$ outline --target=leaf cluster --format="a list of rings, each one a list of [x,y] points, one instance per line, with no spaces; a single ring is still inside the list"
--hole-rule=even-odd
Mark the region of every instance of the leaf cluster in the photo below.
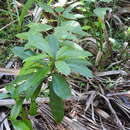
[[[23,66],[21,69],[19,74],[13,82],[5,88],[9,91],[10,96],[16,101],[16,105],[14,105],[11,111],[10,118],[12,121],[15,128],[21,127],[22,126],[31,130],[31,126],[29,120],[27,120],[27,115],[24,109],[23,104],[24,100],[30,101],[30,105],[29,112],[30,115],[35,115],[37,111],[37,105],[35,101],[38,96],[39,96],[43,82],[48,84],[50,103],[50,105],[54,119],[58,122],[62,122],[64,115],[64,100],[71,97],[71,91],[70,86],[67,80],[66,81],[66,77],[72,73],[77,73],[86,77],[89,78],[93,77],[91,70],[87,67],[91,65],[88,58],[93,55],[89,52],[84,50],[75,42],[78,38],[83,38],[87,33],[83,31],[80,25],[76,20],[70,20],[66,21],[58,23],[57,27],[53,27],[47,24],[35,23],[29,23],[28,25],[29,31],[17,34],[17,38],[24,40],[26,43],[24,47],[16,46],[13,50],[14,54],[19,57],[23,60]],[[80,3],[75,3],[77,4],[67,8],[62,14],[66,17],[70,16],[72,14],[69,14],[74,7]],[[53,10],[46,6],[46,11],[53,13]],[[22,117],[22,121],[20,123],[17,119],[18,115]],[[57,7],[56,11],[60,12],[63,10]],[[48,31],[53,32],[50,34],[48,34]],[[7,97],[7,94],[2,96]],[[42,35],[46,33],[48,35]]]

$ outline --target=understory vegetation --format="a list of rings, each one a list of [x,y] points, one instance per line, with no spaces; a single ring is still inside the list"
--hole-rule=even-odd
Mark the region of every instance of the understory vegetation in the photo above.
[[[31,130],[35,129],[40,130],[83,130],[81,129],[94,130],[100,129],[109,130],[126,130],[130,130],[130,44],[130,4],[129,0],[84,0],[74,1],[60,0],[56,1],[52,0],[48,1],[40,0],[4,0],[0,2],[0,105],[1,109],[0,114],[0,129],[13,130]]]

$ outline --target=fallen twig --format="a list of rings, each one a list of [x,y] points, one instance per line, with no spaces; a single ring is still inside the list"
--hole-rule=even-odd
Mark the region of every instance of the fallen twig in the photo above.
[[[122,60],[115,62],[111,64],[106,68],[109,69],[116,65],[120,64],[124,61]]]
[[[8,115],[6,115],[6,114],[2,112],[0,115],[1,120],[0,121],[0,130],[4,130],[3,129],[5,126],[5,130],[11,130],[9,124],[8,120],[7,119]]]
[[[99,72],[95,72],[95,76],[98,77],[106,76],[117,75],[121,74],[122,75],[126,75],[127,76],[128,75],[127,72],[126,72],[122,70],[114,70],[112,71]]]
[[[16,104],[15,100],[13,99],[3,99],[1,100],[0,101],[0,106],[11,106]],[[36,100],[37,103],[48,103],[49,102],[49,98],[42,98],[38,97]],[[23,104],[30,104],[30,101],[26,101],[26,99]]]
[[[0,102],[0,106],[10,106],[11,104],[11,106],[16,104],[16,103],[14,99],[1,99]],[[73,100],[77,101],[81,100],[79,101],[85,101],[87,97],[88,96],[81,96],[83,97],[78,98],[80,97],[72,97],[67,99],[67,101]],[[40,97],[36,98],[36,103],[49,103],[49,98],[43,98]],[[30,101],[25,100],[23,103],[24,104],[30,104]],[[88,92],[88,94],[89,94],[89,93]]]
[[[128,92],[124,92],[114,93],[110,93],[105,96],[109,97],[114,96],[126,95],[130,95],[130,91],[126,91]]]
[[[115,118],[115,122],[117,125],[118,127],[119,125],[119,130],[125,130],[125,129],[122,123],[118,117],[116,112],[113,108],[111,104],[109,99],[103,95],[99,93],[99,94],[103,99],[104,97],[104,99],[106,102],[111,112]]]
[[[3,75],[18,75],[19,71],[18,69],[10,69],[4,68],[0,68],[0,76]]]

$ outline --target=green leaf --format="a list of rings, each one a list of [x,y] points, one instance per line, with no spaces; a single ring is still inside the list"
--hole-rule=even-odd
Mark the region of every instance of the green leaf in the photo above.
[[[10,98],[9,97],[11,96],[7,93],[0,93],[0,99]]]
[[[21,120],[13,120],[12,123],[15,130],[32,130]]]
[[[27,82],[28,88],[26,92],[26,96],[27,98],[32,97],[36,90],[41,84],[42,82],[45,78],[46,76],[47,78],[47,75],[50,71],[49,67],[45,66],[47,67],[45,67],[41,70],[37,71],[39,72],[34,73],[34,75],[32,75],[32,76]],[[26,84],[25,85],[26,87]]]
[[[73,10],[71,9],[74,9],[76,6],[81,5],[82,5],[82,2],[75,2],[75,3],[70,5],[70,6],[65,9],[65,12],[69,12]]]
[[[27,82],[23,81],[25,82],[18,87],[16,93],[17,91],[17,95],[18,95],[24,92],[26,96],[26,98],[32,97],[37,88],[38,87],[39,87],[44,79],[47,75],[50,70],[49,69],[46,65],[44,68],[40,69],[36,72],[29,76],[27,80],[25,81]]]
[[[51,51],[52,55],[55,57],[57,52],[59,48],[59,43],[57,39],[52,35],[49,35],[47,38]]]
[[[68,48],[72,48],[80,50],[83,50],[78,44],[72,41],[66,40],[62,42],[61,46],[67,46]]]
[[[33,54],[35,53],[30,50],[25,50],[24,47],[19,47],[17,46],[12,49],[12,50],[14,54],[24,60],[25,59],[29,57],[35,55]]]
[[[74,20],[78,19],[74,16],[74,14],[68,12],[64,12],[62,15],[62,17],[73,20]]]
[[[31,32],[24,32],[22,33],[18,33],[16,36],[16,37],[24,40],[28,40],[28,36],[31,35],[29,33]]]
[[[86,77],[87,78],[92,78],[93,76],[92,71],[85,66],[83,65],[72,64],[68,64],[71,69],[72,72],[75,72],[80,74]]]
[[[67,32],[67,31],[63,29],[65,28],[62,29],[57,27],[54,34],[55,37],[60,40],[77,40],[77,37],[73,34],[71,32]]]
[[[38,54],[34,56],[31,56],[29,57],[24,60],[26,62],[33,62],[31,61],[35,62],[34,61],[42,60],[47,57],[49,57],[45,54]]]
[[[57,27],[56,30],[63,31],[63,30],[66,31],[71,32],[77,34],[81,36],[83,36],[87,35],[87,33],[83,31],[82,32],[82,27],[80,25],[77,21],[66,21],[68,22],[63,22],[62,21],[61,26]]]
[[[104,19],[105,14],[106,16],[106,11],[111,9],[109,8],[96,8],[94,11],[95,14],[99,17],[103,19]]]
[[[60,59],[73,58],[82,58],[90,56],[92,56],[92,54],[91,53],[87,51],[74,49],[66,47],[63,47],[57,52],[56,59]]]
[[[130,27],[128,27],[128,31],[130,34]]]
[[[16,35],[16,37],[24,40],[28,40],[28,39],[31,34],[35,35],[39,35],[40,32],[45,32],[52,29],[52,26],[46,24],[36,23],[31,22],[31,23],[28,24],[28,27],[31,29],[27,32],[19,33]]]
[[[64,61],[68,64],[72,64],[81,65],[87,66],[85,65],[91,66],[92,65],[88,60],[84,59],[76,59],[68,58]]]
[[[32,101],[31,102],[29,112],[31,116],[33,116],[37,114],[37,109],[38,107],[35,101],[36,100]]]
[[[15,120],[21,111],[22,109],[23,100],[19,99],[20,100],[17,100],[15,105],[13,107],[11,111],[11,112],[10,116],[11,120]]]
[[[52,83],[49,83],[50,95],[50,105],[53,116],[56,122],[60,123],[63,119],[64,115],[64,103],[62,99],[56,95],[53,89]]]
[[[28,13],[29,8],[31,7],[35,0],[27,0],[27,1],[24,6],[22,10],[22,12],[20,16],[20,21],[22,25],[25,15]]]
[[[11,98],[15,98],[15,95],[14,94],[16,85],[14,81],[18,80],[17,79],[16,77],[16,80],[14,80],[9,84],[6,86],[6,90],[10,93]]]
[[[53,28],[52,27],[52,26],[46,24],[36,23],[29,23],[28,26],[30,29],[29,31],[34,33],[35,32],[45,32]]]
[[[63,76],[62,78],[62,76],[58,74],[54,74],[52,78],[52,83],[53,89],[56,95],[63,99],[66,99],[70,97],[71,95],[71,90],[68,83],[67,82],[64,78]]]
[[[59,72],[65,75],[69,75],[71,71],[68,65],[63,61],[56,61],[55,64],[56,67]]]
[[[55,10],[57,13],[62,13],[64,10],[64,8],[62,7],[56,7]]]
[[[29,119],[28,118],[28,114],[26,110],[24,109],[26,108],[23,108],[21,114],[22,120],[30,129],[31,130],[33,129],[32,126],[31,120]]]
[[[42,85],[40,86],[38,86],[33,94],[31,98],[31,102],[30,109],[29,108],[30,115],[34,116],[35,115],[37,114],[37,109],[38,107],[36,103],[36,99],[38,96],[40,92]]]
[[[23,66],[21,70],[20,71],[19,75],[22,75],[20,76],[25,75],[26,75],[39,71],[39,69],[41,69],[48,64],[44,63],[44,61],[40,60],[37,61],[26,61]]]
[[[19,85],[23,83],[23,81],[26,81],[28,79],[29,75],[26,75],[22,76],[18,75],[15,80],[14,80],[9,84],[6,86],[6,90],[8,90],[12,98],[16,99],[19,98],[20,95],[18,94],[17,93],[16,89]]]
[[[74,17],[77,19],[85,18],[85,16],[80,14],[74,14]]]
[[[82,18],[86,17],[85,16],[80,14],[73,14],[68,12],[64,12],[62,15],[62,17],[69,19],[74,20]]]
[[[52,8],[50,7],[52,6],[47,5],[47,4],[42,2],[38,2],[38,4],[44,11],[52,14],[55,15],[55,14]]]
[[[50,55],[51,55],[51,53],[47,40],[43,39],[42,34],[40,34],[40,33],[36,35],[32,33],[31,33],[28,38],[29,42],[28,41],[28,45],[26,44],[25,48],[26,46],[34,47],[43,51],[44,52],[45,52]]]
[[[91,26],[85,25],[86,26],[82,26],[82,29],[87,31],[91,29]]]
[[[13,96],[16,98],[20,97],[18,96],[22,96],[24,95],[27,99],[31,97],[32,99],[32,97],[39,86],[41,86],[42,82],[47,75],[50,70],[48,66],[45,66],[41,69],[40,69],[37,71],[28,75],[19,75],[22,77],[26,77],[22,79],[17,82],[16,80],[15,86],[17,86],[13,92]]]

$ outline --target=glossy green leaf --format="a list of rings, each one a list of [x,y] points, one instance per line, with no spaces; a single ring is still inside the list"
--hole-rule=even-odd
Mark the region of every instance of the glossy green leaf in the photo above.
[[[130,34],[130,27],[128,27],[128,31]]]
[[[19,73],[20,76],[25,75],[26,75],[39,71],[39,69],[41,69],[45,67],[46,65],[47,67],[47,64],[45,60],[28,60],[30,61],[25,61],[25,62]]]
[[[36,23],[29,23],[28,26],[30,29],[29,31],[34,33],[35,32],[45,32],[53,28],[52,27],[52,26],[46,24]]]
[[[83,65],[87,66],[85,65],[91,66],[92,64],[87,60],[83,58],[83,59],[74,58],[76,59],[68,58],[64,61],[68,64],[72,64]]]
[[[79,5],[82,5],[82,2],[76,2],[72,4],[64,10],[67,12],[73,11],[71,10],[73,9]]]
[[[19,47],[17,46],[12,49],[12,50],[14,54],[24,60],[25,59],[29,57],[35,55],[33,54],[35,53],[30,50],[24,50],[24,47]]]
[[[52,7],[43,2],[38,2],[38,5],[46,12],[48,12],[54,15],[55,15],[55,14],[52,8],[50,8]]]
[[[24,32],[22,33],[18,33],[16,36],[16,37],[24,40],[28,40],[28,36],[30,35],[30,32]]]
[[[46,24],[36,23],[30,23],[29,25],[28,23],[28,27],[31,29],[27,32],[25,32],[17,34],[16,37],[17,37],[24,40],[28,40],[29,36],[33,34],[34,35],[38,35],[40,31],[41,32],[45,32],[53,28],[52,27],[52,26]]]
[[[72,41],[66,40],[62,42],[61,45],[62,46],[66,46],[70,48],[78,49],[79,50],[83,50],[82,47],[81,47],[76,43]]]
[[[85,16],[80,14],[76,14],[73,16],[77,19],[85,18]]]
[[[57,13],[62,13],[64,10],[64,8],[62,7],[56,7],[55,10]]]
[[[93,76],[92,71],[89,69],[87,69],[89,68],[83,65],[71,64],[69,64],[69,68],[70,67],[72,72],[75,72],[80,74],[88,78],[92,78]]]
[[[87,35],[86,32],[82,31],[82,27],[80,25],[77,21],[66,21],[68,22],[63,22],[62,21],[61,26],[57,27],[56,30],[62,31],[62,30],[70,32],[83,36]]]
[[[26,92],[26,96],[27,98],[32,97],[36,90],[41,84],[42,82],[45,78],[46,76],[47,78],[47,74],[48,74],[50,70],[47,66],[45,67],[41,70],[37,71],[39,72],[34,73],[34,75],[32,75],[32,76],[27,82],[28,88]],[[26,83],[25,86],[26,88]]]
[[[44,79],[47,75],[50,70],[49,69],[46,65],[44,68],[40,69],[36,72],[35,72],[30,75],[28,75],[28,77],[24,80],[20,81],[18,84],[18,86],[15,90],[15,97],[17,97],[24,94],[24,95],[27,99],[32,97],[36,90],[41,84]]]
[[[6,86],[6,90],[10,93],[11,98],[12,98],[16,99],[15,95],[14,92],[15,94],[15,89],[17,85],[18,84],[16,83],[21,81],[21,77],[19,76],[17,76],[15,80],[14,80]],[[24,80],[25,76],[24,79],[22,76],[22,80]]]
[[[77,37],[73,34],[71,32],[67,32],[66,30],[59,28],[58,27],[55,31],[54,35],[57,39],[62,40],[77,40]]]
[[[62,17],[69,19],[74,20],[82,18],[86,17],[85,16],[80,14],[73,14],[68,12],[64,12],[62,15]]]
[[[11,120],[15,120],[21,111],[22,109],[23,100],[19,99],[21,100],[17,100],[15,105],[13,107],[11,111],[11,112],[10,116]]]
[[[27,109],[26,111],[25,108],[22,108],[22,110],[21,114],[22,120],[30,129],[30,130],[34,129],[32,127],[32,125],[31,121],[28,117]]]
[[[23,69],[22,67],[19,74],[21,76],[26,75],[37,72],[37,70],[38,72],[40,68],[41,70],[44,66],[44,64],[41,64],[40,61],[36,62],[38,61],[34,62],[28,62],[24,63]]]
[[[42,85],[40,86],[38,86],[33,94],[31,98],[31,102],[30,109],[29,108],[30,115],[34,116],[35,115],[37,114],[37,109],[38,107],[36,103],[36,99],[38,96],[41,90]]]
[[[31,116],[33,116],[37,114],[37,109],[38,107],[35,101],[36,100],[32,101],[31,102],[29,112]]]
[[[51,50],[52,55],[55,57],[57,52],[59,48],[59,42],[53,35],[49,35],[47,38],[49,45],[49,46]]]
[[[64,117],[64,104],[63,99],[62,99],[56,95],[53,89],[52,83],[49,84],[50,94],[50,105],[53,116],[56,122],[60,123],[63,119]]]
[[[32,130],[21,120],[13,120],[12,123],[15,130]]]
[[[29,62],[33,62],[31,61],[35,62],[34,61],[42,60],[48,56],[45,54],[36,54],[38,55],[31,56],[25,59],[24,61]]]
[[[30,34],[28,38],[29,42],[28,43],[30,47],[34,47],[43,51],[44,52],[45,52],[50,55],[51,55],[50,49],[48,44],[47,40],[43,39],[42,34],[40,34],[40,33],[36,35],[32,33],[33,34]],[[26,45],[27,47],[27,44]]]
[[[49,68],[45,67],[46,68],[42,69],[35,73],[31,75],[27,81],[18,87],[17,93],[19,94],[20,93],[25,92],[27,98],[32,97],[32,96],[39,85],[41,85],[42,82],[47,75],[49,71]]]
[[[106,11],[111,9],[109,8],[96,8],[94,11],[95,14],[99,17],[103,18],[104,19],[105,14],[106,16]]]
[[[27,1],[23,7],[20,17],[20,21],[22,25],[25,15],[28,13],[29,8],[31,7],[35,0],[27,0]]]
[[[65,75],[69,75],[71,71],[68,65],[63,61],[59,60],[60,61],[56,61],[55,64],[56,67],[59,72]]]
[[[58,74],[54,74],[52,77],[52,83],[53,89],[56,95],[63,99],[66,99],[70,97],[71,95],[71,90],[68,83],[67,82],[64,77]]]
[[[91,56],[93,55],[91,53],[87,51],[74,49],[66,47],[63,47],[57,52],[56,59],[60,59],[73,58],[79,58],[77,57],[81,58],[84,57],[82,58],[86,57]]]
[[[62,17],[73,20],[74,20],[78,19],[74,16],[74,14],[68,12],[64,12],[62,15]]]

